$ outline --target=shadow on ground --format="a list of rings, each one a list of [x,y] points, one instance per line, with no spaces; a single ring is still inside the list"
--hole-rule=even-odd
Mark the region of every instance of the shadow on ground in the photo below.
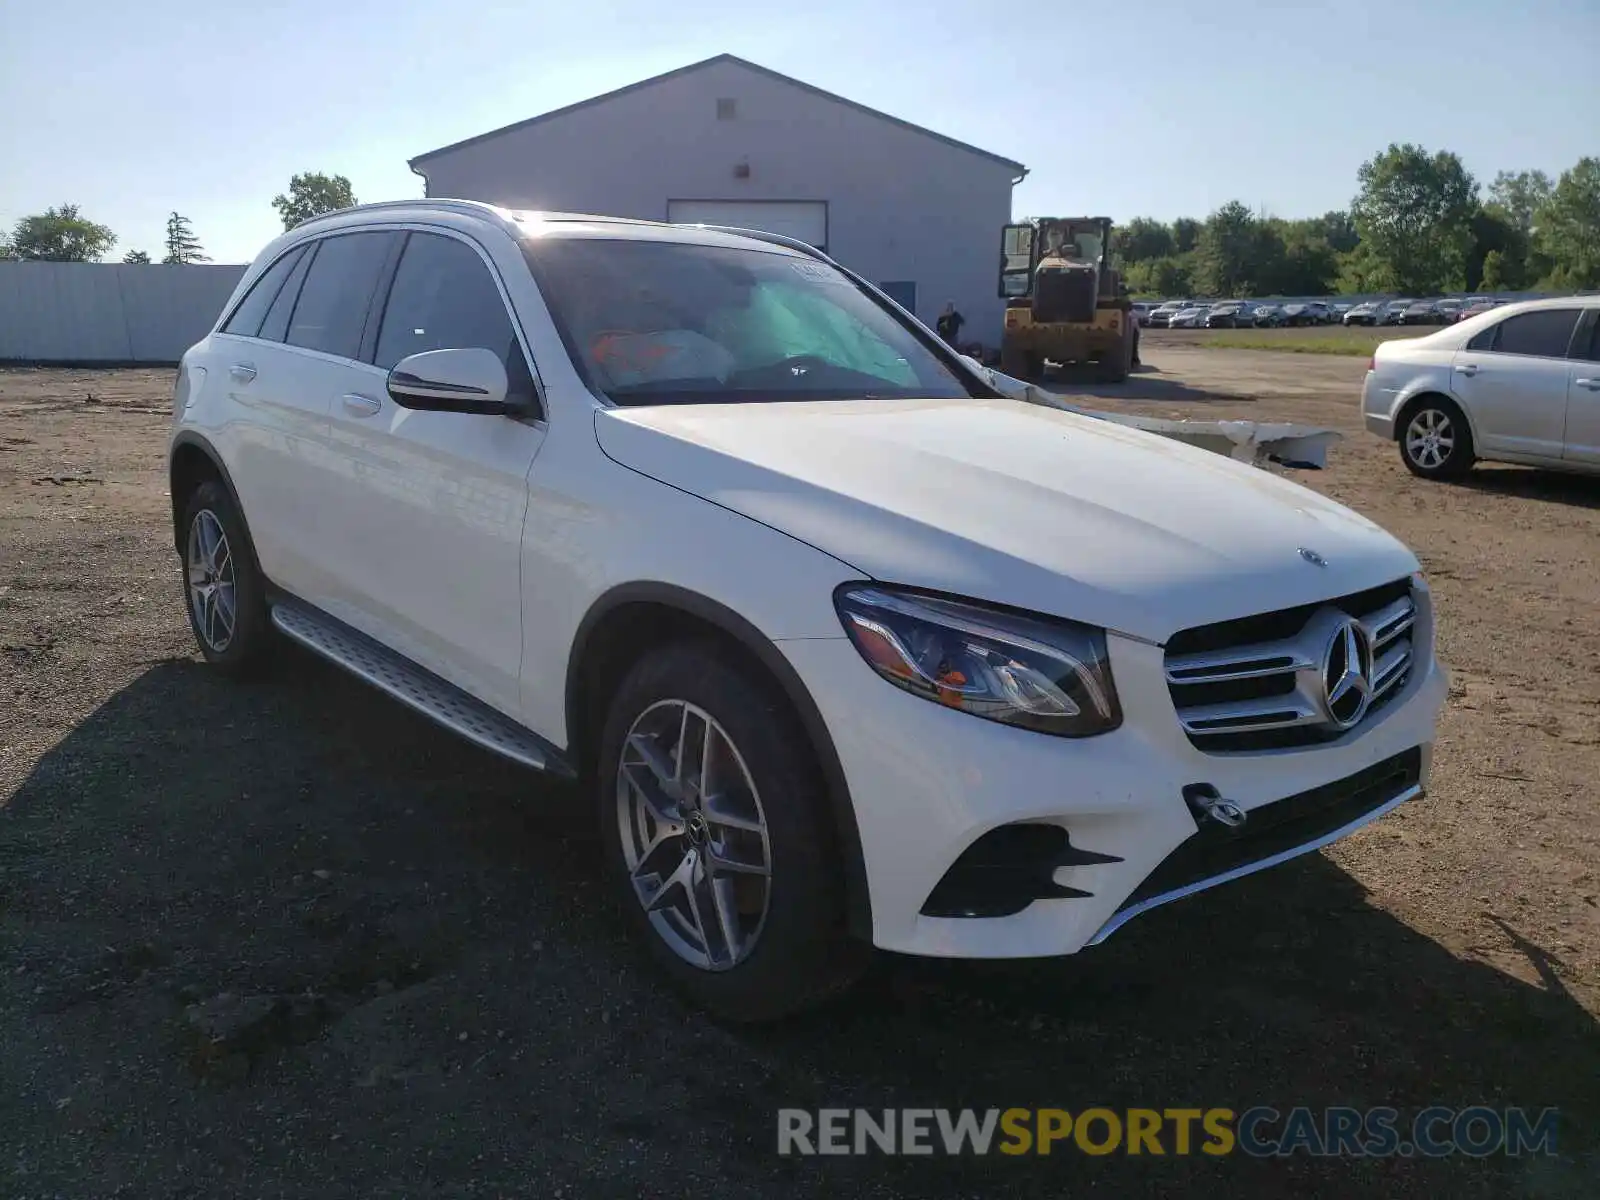
[[[1193,388],[1172,376],[1164,375],[1151,366],[1138,367],[1124,382],[1114,384],[1095,380],[1091,371],[1067,367],[1051,369],[1044,378],[1034,381],[1051,391],[1062,396],[1174,404],[1256,403],[1256,396],[1222,390]]]
[[[37,764],[0,822],[0,1079],[0,1190],[6,1195],[556,1195],[803,1195],[827,1189],[884,1196],[1069,1195],[1097,1185],[1119,1195],[1591,1195],[1600,1070],[1597,1029],[1535,947],[1543,989],[1458,958],[1368,903],[1353,879],[1318,855],[1137,920],[1101,949],[1070,960],[981,966],[882,958],[858,990],[828,1012],[772,1029],[722,1030],[663,994],[602,899],[585,802],[454,740],[352,680],[294,654],[269,682],[239,687],[186,660],[159,663],[103,706]],[[1560,1106],[1564,1156],[1556,1161],[1090,1158],[1069,1149],[1040,1160],[778,1159],[774,1152],[777,1107],[1228,1106]],[[228,1041],[229,1020],[250,1028]]]
[[[1452,483],[1477,491],[1578,507],[1600,508],[1600,477],[1520,467],[1482,465]]]

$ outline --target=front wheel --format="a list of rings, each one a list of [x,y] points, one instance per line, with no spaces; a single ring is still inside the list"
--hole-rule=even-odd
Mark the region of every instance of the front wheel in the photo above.
[[[1029,371],[1029,356],[1022,350],[1014,346],[1002,344],[1000,368],[1002,373],[1013,378],[1026,379]]]
[[[1136,332],[1129,326],[1116,346],[1099,361],[1097,373],[1102,382],[1119,383],[1126,381],[1134,363],[1136,339]]]
[[[727,1021],[771,1021],[820,1002],[850,983],[866,960],[865,948],[851,940],[845,930],[842,872],[825,801],[825,784],[803,731],[771,684],[713,642],[684,642],[651,653],[631,670],[610,704],[596,769],[597,798],[607,855],[625,917],[669,978],[696,1003]]]
[[[1471,432],[1464,416],[1456,405],[1442,398],[1425,398],[1410,409],[1404,418],[1399,439],[1400,454],[1405,465],[1415,475],[1425,478],[1448,478],[1462,475],[1472,467],[1474,460]]]

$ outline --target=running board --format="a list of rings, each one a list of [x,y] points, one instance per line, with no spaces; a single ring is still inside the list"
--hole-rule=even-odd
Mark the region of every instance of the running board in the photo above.
[[[575,775],[565,758],[549,744],[488,705],[329,616],[290,601],[279,601],[271,608],[272,623],[290,639],[334,663],[398,701],[476,745],[528,767],[568,777]]]

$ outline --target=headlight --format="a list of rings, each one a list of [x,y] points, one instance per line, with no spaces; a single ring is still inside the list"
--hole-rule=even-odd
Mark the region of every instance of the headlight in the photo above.
[[[835,600],[847,634],[869,665],[886,679],[910,693],[991,720],[1064,737],[1085,737],[1113,730],[1122,722],[1102,630],[1056,619],[1021,615],[974,604],[862,585],[839,591]]]

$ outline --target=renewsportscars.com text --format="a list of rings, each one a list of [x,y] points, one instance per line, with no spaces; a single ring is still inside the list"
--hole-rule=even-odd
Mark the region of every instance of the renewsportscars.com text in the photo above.
[[[1237,1111],[1231,1108],[1027,1109],[779,1109],[776,1146],[780,1155],[1049,1155],[1053,1153],[1281,1157],[1409,1157],[1554,1155],[1558,1110],[1428,1107],[1406,1117],[1396,1108],[1296,1107],[1284,1111],[1264,1105]]]

